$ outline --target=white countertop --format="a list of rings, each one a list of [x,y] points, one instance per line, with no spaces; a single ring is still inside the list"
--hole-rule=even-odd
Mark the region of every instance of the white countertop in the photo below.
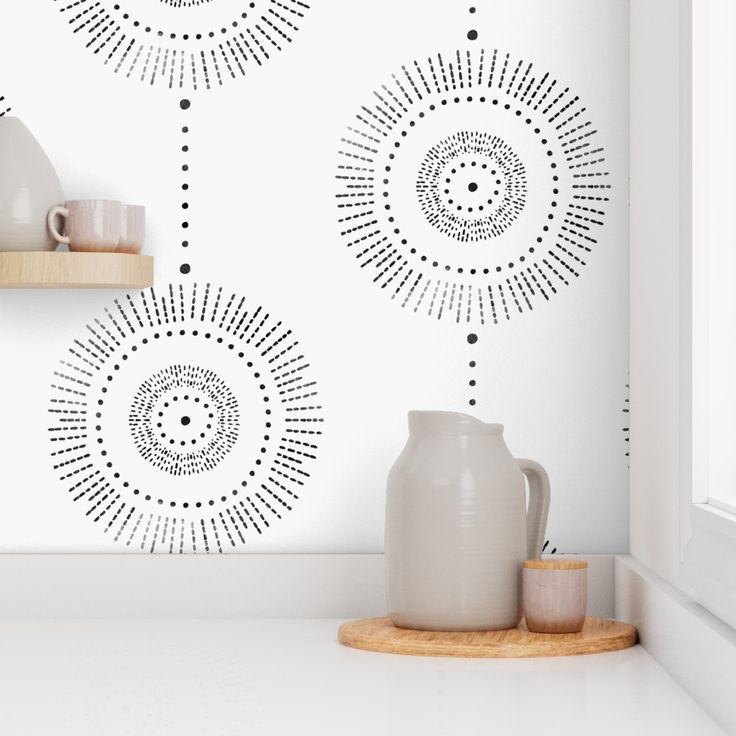
[[[0,621],[0,732],[9,736],[153,736],[315,734],[326,736],[435,734],[528,736],[684,735],[723,736],[723,732],[641,647],[614,653],[565,658],[520,660],[463,660],[385,655],[343,648],[336,641],[337,620],[134,620]]]

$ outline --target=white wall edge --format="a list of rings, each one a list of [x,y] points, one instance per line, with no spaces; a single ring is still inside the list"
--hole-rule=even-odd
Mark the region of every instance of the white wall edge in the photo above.
[[[640,643],[693,697],[728,733],[736,734],[736,711],[733,700],[733,684],[736,680],[736,631],[631,556],[620,556],[615,558],[615,617],[638,626]]]
[[[0,618],[350,618],[383,615],[385,611],[383,554],[263,554],[208,556],[61,554],[1,554],[0,559]],[[613,555],[582,555],[589,563],[589,614],[606,617],[613,616]],[[556,560],[570,555],[555,555]]]
[[[680,218],[681,176],[681,113],[680,80],[681,12],[688,0],[630,0],[630,428],[630,553],[673,582],[678,579],[681,517],[676,492],[681,482],[681,454],[680,347],[681,283],[679,243],[683,224]]]

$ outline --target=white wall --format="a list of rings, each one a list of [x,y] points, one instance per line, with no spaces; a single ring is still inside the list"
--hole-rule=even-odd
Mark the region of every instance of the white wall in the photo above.
[[[190,7],[140,0],[28,0],[0,13],[0,94],[43,144],[58,170],[68,198],[105,197],[147,204],[148,251],[156,257],[155,297],[91,292],[0,293],[0,346],[22,360],[0,360],[0,384],[6,386],[0,430],[4,489],[0,496],[0,551],[154,551],[375,552],[382,550],[385,477],[405,441],[408,408],[462,409],[503,424],[510,450],[544,464],[553,484],[548,537],[559,551],[620,552],[628,548],[627,450],[622,431],[628,379],[627,283],[628,19],[624,0],[433,0],[322,0],[305,4],[259,0],[243,21],[241,0],[220,0]],[[526,205],[505,231],[467,243],[434,226],[419,204],[419,172],[438,146],[462,132],[502,138],[526,170]],[[197,368],[198,391],[237,400],[239,415],[211,411],[235,442],[220,443],[219,463],[187,475],[172,474],[167,457],[212,432],[207,414],[172,411],[195,399],[191,385],[155,419],[153,383],[175,395],[183,375],[165,372],[173,365]],[[248,27],[255,35],[284,5],[295,12],[281,51],[248,58],[242,75],[223,45]],[[381,204],[342,224],[339,204],[368,173],[370,201],[391,202],[396,223]],[[259,335],[275,328],[264,343],[231,334],[231,321],[262,306],[269,319]],[[276,343],[304,357],[287,379],[262,354]],[[385,289],[378,275],[383,236],[404,268]],[[288,452],[292,415],[309,418],[306,453]],[[471,214],[470,164],[449,184]],[[109,388],[99,420],[66,399],[95,407]],[[194,335],[203,318],[223,333]],[[495,191],[489,166],[482,190]],[[370,172],[340,168],[350,159]],[[338,154],[344,149],[360,152],[357,160]],[[265,417],[262,390],[274,412]],[[437,209],[456,215],[447,201]]]

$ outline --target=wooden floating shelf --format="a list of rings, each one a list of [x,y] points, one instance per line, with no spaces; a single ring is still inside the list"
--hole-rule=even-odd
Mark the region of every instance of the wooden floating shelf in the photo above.
[[[70,289],[76,288],[139,289],[153,286],[153,256],[116,253],[63,252],[0,252],[0,288],[47,288]]]
[[[637,641],[637,629],[632,625],[608,619],[586,617],[582,632],[573,634],[541,634],[528,632],[523,623],[518,628],[498,631],[456,632],[421,631],[395,627],[387,616],[347,622],[339,627],[338,636],[340,643],[349,647],[377,652],[424,656],[504,658],[554,657],[615,651],[633,646]]]

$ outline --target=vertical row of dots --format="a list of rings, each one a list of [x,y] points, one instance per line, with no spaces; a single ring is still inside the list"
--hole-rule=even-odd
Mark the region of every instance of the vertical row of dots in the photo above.
[[[183,161],[181,168],[183,175],[183,181],[181,187],[183,194],[180,206],[183,212],[181,226],[183,233],[183,238],[181,244],[183,248],[188,248],[189,242],[186,236],[186,232],[189,227],[189,222],[187,217],[189,208],[188,195],[189,186],[188,179],[189,166],[187,162],[187,155],[189,151],[188,139],[189,127],[185,124],[181,129],[183,142],[181,146],[182,159]],[[189,99],[182,99],[179,103],[181,110],[185,112],[190,109],[191,103]],[[188,274],[191,270],[189,263],[185,262],[181,264],[179,269],[182,274]]]
[[[470,360],[468,365],[471,370],[471,377],[468,382],[470,389],[471,397],[468,402],[470,406],[475,406],[477,402],[474,394],[477,383],[475,376],[474,370],[476,367],[476,360]],[[479,339],[476,333],[470,333],[467,337],[467,342],[471,345],[475,345]]]
[[[478,37],[478,31],[474,29],[470,29],[466,34],[468,39],[472,41],[476,40]],[[468,9],[470,14],[476,14],[476,7],[472,6]]]
[[[627,382],[626,386],[627,396],[626,396],[624,409],[622,410],[625,415],[625,426],[623,427],[624,439],[626,446],[626,450],[625,456],[628,458],[630,455],[629,449],[630,435],[629,405],[629,385]]]

